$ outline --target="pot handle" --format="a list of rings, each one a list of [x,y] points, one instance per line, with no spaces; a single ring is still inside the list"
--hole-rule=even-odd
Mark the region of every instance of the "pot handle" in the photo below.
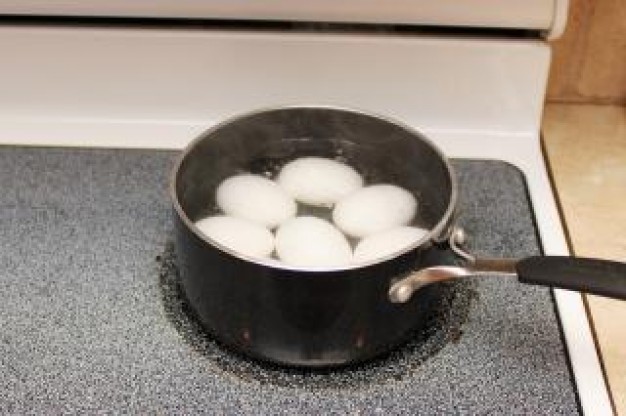
[[[515,266],[519,281],[523,283],[556,287],[586,292],[619,299],[626,300],[626,264],[614,261],[563,256],[535,256],[519,260]]]
[[[493,276],[517,276],[521,283],[554,287],[579,291],[626,300],[626,263],[606,260],[560,256],[535,256],[522,259],[501,259],[476,258],[459,247],[465,242],[465,232],[457,226],[452,232],[449,239],[450,249],[467,261],[464,266],[434,266],[414,271],[402,279],[393,283],[388,292],[389,300],[394,303],[403,303],[408,301],[414,292],[429,284],[453,279],[478,275]]]
[[[538,256],[521,259],[495,259],[481,258],[473,259],[464,266],[434,266],[414,271],[404,278],[393,283],[389,289],[388,296],[392,303],[403,303],[408,301],[414,292],[427,285],[454,279],[479,275],[499,277],[516,276],[521,283],[547,286],[580,291],[619,299],[626,300],[626,264],[614,261],[562,256]]]

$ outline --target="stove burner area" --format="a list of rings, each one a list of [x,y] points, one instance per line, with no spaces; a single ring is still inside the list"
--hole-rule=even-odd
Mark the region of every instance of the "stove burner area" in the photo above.
[[[0,286],[3,296],[0,306],[0,414],[84,413],[285,415],[354,414],[577,414],[577,403],[553,301],[549,289],[523,285],[510,278],[479,278],[467,283],[450,285],[446,303],[433,318],[432,332],[415,334],[411,341],[381,358],[357,366],[323,371],[283,368],[250,360],[218,345],[192,316],[181,294],[172,248],[172,206],[164,191],[176,152],[149,150],[22,148],[0,146],[0,225]],[[498,161],[454,160],[460,187],[460,224],[469,233],[468,249],[478,255],[512,257],[539,253],[540,248],[523,174],[511,165]]]
[[[251,359],[221,344],[205,331],[201,323],[186,300],[177,268],[173,242],[168,241],[162,254],[156,257],[159,267],[159,278],[163,304],[167,317],[187,344],[213,364],[225,372],[245,381],[255,381],[284,387],[303,388],[348,388],[352,389],[401,380],[419,369],[420,365],[440,351],[448,343],[457,342],[463,333],[462,327],[469,313],[472,301],[478,295],[475,289],[476,283],[469,279],[446,284],[446,290],[442,301],[429,318],[424,330],[416,332],[408,342],[384,355],[363,363],[331,369],[303,369],[282,366]]]

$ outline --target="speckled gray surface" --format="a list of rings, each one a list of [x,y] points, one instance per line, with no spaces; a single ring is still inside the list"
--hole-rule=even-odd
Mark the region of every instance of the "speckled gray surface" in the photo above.
[[[424,348],[410,343],[390,356],[361,367],[321,373],[282,370],[246,361],[225,351],[197,332],[193,321],[180,314],[173,281],[154,258],[162,255],[169,239],[169,204],[166,194],[166,182],[173,152],[0,147],[0,372],[0,414],[96,413],[351,414],[570,414],[578,411],[551,297],[547,289],[524,286],[508,279],[482,279],[458,290],[459,295],[450,300],[461,312],[447,316],[447,324],[457,331],[437,330],[427,339],[435,355],[423,360],[418,359]],[[462,223],[472,237],[470,246],[479,253],[497,255],[525,255],[539,251],[522,181],[516,169],[500,162],[456,161],[462,189]],[[466,296],[475,288],[478,296]]]

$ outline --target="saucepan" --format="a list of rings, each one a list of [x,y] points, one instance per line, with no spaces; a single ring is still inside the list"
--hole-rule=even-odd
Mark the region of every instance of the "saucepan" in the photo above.
[[[517,276],[520,282],[578,290],[626,300],[626,265],[618,262],[568,257],[533,257],[522,259],[479,259],[463,250],[464,232],[457,224],[458,183],[449,161],[433,143],[416,130],[387,118],[354,110],[317,106],[296,106],[260,110],[232,118],[208,130],[189,145],[179,158],[171,174],[170,195],[174,207],[176,256],[183,288],[190,306],[208,332],[222,343],[251,357],[287,365],[311,367],[336,366],[363,361],[388,351],[406,340],[415,331],[423,328],[432,309],[442,301],[445,291],[442,281],[476,275]],[[327,269],[292,267],[273,261],[252,258],[230,250],[202,234],[193,222],[212,212],[216,187],[226,178],[240,172],[268,173],[285,162],[303,156],[340,157],[360,172],[371,183],[393,183],[410,191],[420,202],[420,220],[428,232],[421,240],[397,252],[369,262]]]

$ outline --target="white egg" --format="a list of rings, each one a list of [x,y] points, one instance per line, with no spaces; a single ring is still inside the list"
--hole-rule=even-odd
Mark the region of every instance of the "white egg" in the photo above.
[[[332,206],[340,199],[363,186],[363,178],[355,169],[343,163],[330,159],[318,157],[303,157],[290,162],[282,168],[277,178],[277,183],[298,201],[307,204],[317,206]]]
[[[368,236],[361,240],[357,245],[354,251],[354,263],[362,263],[371,261],[385,257],[401,251],[416,243],[427,235],[428,231],[422,228],[406,226],[401,226]]]
[[[240,254],[251,257],[258,258],[265,258],[270,256],[274,249],[274,238],[272,233],[268,229],[261,225],[247,220],[225,216],[212,216],[200,220],[195,223],[196,227],[206,236],[218,243]]]
[[[218,187],[216,193],[216,203],[225,214],[259,223],[270,228],[274,228],[286,220],[295,216],[297,208],[296,202],[287,192],[271,180],[259,175],[247,174],[241,174],[225,179]]]
[[[333,211],[333,221],[341,231],[352,237],[362,238],[395,227],[408,224],[414,218],[417,208],[417,201],[410,192],[398,186],[386,184],[379,184],[365,187],[340,200],[336,205]]]
[[[278,258],[287,265],[295,266],[321,268],[328,268],[342,266],[350,264],[352,260],[352,250],[345,236],[329,222],[315,217],[302,216],[292,219],[281,225],[276,232],[275,245]]]

